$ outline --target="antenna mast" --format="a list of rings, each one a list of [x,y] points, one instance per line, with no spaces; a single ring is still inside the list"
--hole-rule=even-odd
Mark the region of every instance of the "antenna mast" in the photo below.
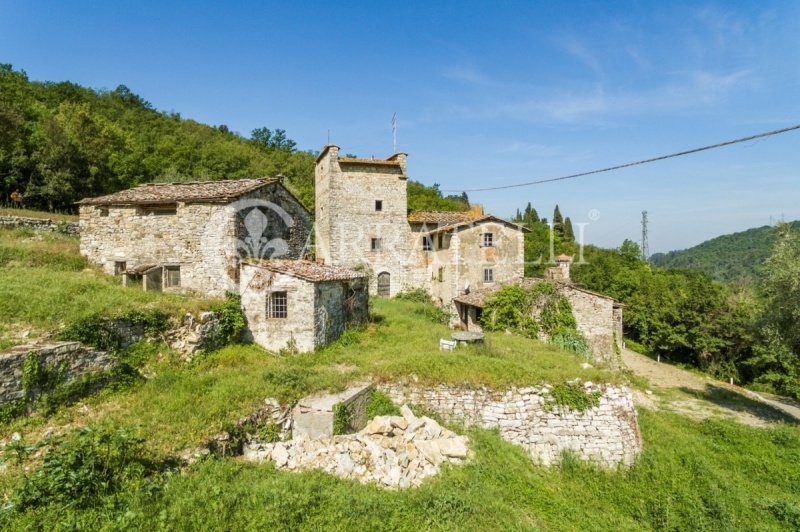
[[[647,262],[649,257],[648,229],[648,213],[645,209],[642,213],[642,219],[641,223],[642,227],[641,250],[641,259],[645,262]]]
[[[393,153],[397,153],[397,124],[396,111],[393,115],[392,120],[393,142]]]

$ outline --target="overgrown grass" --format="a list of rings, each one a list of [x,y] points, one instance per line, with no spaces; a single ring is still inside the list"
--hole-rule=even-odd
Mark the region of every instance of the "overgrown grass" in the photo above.
[[[796,529],[800,524],[800,470],[800,433],[797,428],[751,429],[732,422],[715,421],[695,422],[676,415],[642,411],[640,417],[646,450],[631,470],[604,471],[567,457],[560,467],[548,469],[534,465],[525,451],[502,440],[495,432],[474,429],[468,433],[476,458],[466,466],[446,467],[442,475],[417,489],[392,491],[339,479],[319,472],[303,473],[278,472],[270,465],[247,464],[231,459],[201,461],[185,474],[162,477],[159,484],[132,482],[113,499],[107,496],[85,511],[53,506],[5,516],[5,525],[16,530],[58,523],[63,528],[110,528],[235,530],[267,529],[408,530],[433,529],[506,530],[537,529],[560,530],[769,530]]]
[[[135,287],[124,287],[115,279],[89,267],[87,261],[78,254],[78,238],[69,236],[21,229],[13,230],[0,230],[0,322],[5,326],[0,329],[0,343],[7,345],[14,342],[7,336],[10,326],[52,332],[71,322],[95,314],[116,314],[134,309],[158,309],[171,315],[210,308],[212,302],[201,298],[173,294],[147,293]]]
[[[59,213],[9,207],[0,206],[0,216],[14,216],[34,218],[41,218],[50,219],[58,221],[78,222],[80,216],[73,214]]]

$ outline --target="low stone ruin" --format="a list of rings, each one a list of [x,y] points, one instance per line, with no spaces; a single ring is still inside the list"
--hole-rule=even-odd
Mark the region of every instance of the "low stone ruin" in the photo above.
[[[312,439],[302,436],[286,442],[265,443],[253,440],[245,444],[243,458],[252,461],[272,460],[276,468],[294,471],[321,470],[343,478],[357,480],[362,483],[373,483],[386,488],[406,488],[418,486],[427,478],[439,473],[441,465],[445,463],[461,464],[471,457],[467,438],[442,427],[432,418],[415,416],[407,406],[402,406],[400,416],[380,416],[373,418],[359,433]]]

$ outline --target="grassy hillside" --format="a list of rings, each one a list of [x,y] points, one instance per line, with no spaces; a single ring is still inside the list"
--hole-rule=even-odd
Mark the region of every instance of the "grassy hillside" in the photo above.
[[[449,331],[431,320],[430,308],[409,300],[374,300],[372,324],[360,330],[349,330],[339,341],[312,355],[276,356],[251,345],[232,345],[188,364],[178,361],[162,343],[140,343],[119,355],[148,377],[127,387],[106,390],[47,414],[40,412],[0,424],[4,463],[0,469],[0,493],[11,502],[28,479],[41,471],[43,456],[62,437],[67,443],[59,459],[70,465],[39,480],[59,491],[91,482],[90,460],[102,467],[125,460],[109,451],[116,448],[134,463],[120,477],[118,490],[95,496],[87,506],[51,501],[32,493],[39,502],[20,512],[5,504],[0,510],[0,527],[6,530],[55,529],[375,529],[398,530],[441,529],[520,529],[585,530],[685,529],[780,530],[800,527],[800,429],[790,425],[758,430],[722,420],[695,421],[672,413],[639,410],[645,450],[632,470],[604,471],[567,457],[560,467],[550,469],[534,465],[525,451],[502,440],[496,431],[467,430],[476,458],[464,467],[446,467],[442,475],[414,490],[388,491],[316,472],[296,474],[231,458],[206,458],[183,470],[176,467],[178,456],[200,445],[272,396],[288,401],[319,390],[338,390],[360,379],[393,380],[411,378],[423,383],[467,383],[497,387],[574,379],[620,382],[625,376],[581,366],[582,358],[530,339],[500,333],[488,335],[486,347],[439,352],[437,340]],[[203,301],[125,288],[85,265],[77,254],[75,238],[18,231],[0,231],[0,301],[13,301],[0,307],[0,324],[38,327],[45,333],[86,312],[115,312],[118,306],[180,310]],[[87,424],[101,435],[93,451],[72,447]],[[15,431],[22,439],[12,442]]]
[[[773,250],[775,239],[773,228],[766,225],[741,232],[720,236],[688,249],[656,254],[650,257],[650,262],[657,267],[695,270],[704,272],[716,279],[724,282],[733,283],[756,284],[762,277],[762,266]],[[800,220],[790,223],[796,229],[800,229]]]

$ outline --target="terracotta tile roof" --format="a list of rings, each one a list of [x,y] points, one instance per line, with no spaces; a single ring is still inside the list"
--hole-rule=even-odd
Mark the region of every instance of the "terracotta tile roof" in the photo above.
[[[396,160],[371,159],[357,158],[340,157],[338,160],[339,164],[352,164],[371,165],[390,166],[394,166],[401,167],[400,162]]]
[[[267,185],[281,182],[280,176],[271,178],[173,183],[153,183],[140,185],[134,188],[104,196],[84,199],[77,203],[85,205],[120,205],[143,204],[156,204],[180,202],[223,202],[232,201],[245,194],[256,190]]]
[[[304,260],[288,260],[284,259],[262,260],[246,259],[245,264],[251,265],[267,269],[272,271],[289,275],[313,282],[338,281],[366,278],[365,273],[337,266],[324,265],[316,262]]]
[[[521,225],[511,222],[493,215],[487,215],[461,222],[457,222],[442,226],[434,230],[430,231],[431,234],[441,232],[446,232],[454,229],[482,223],[492,221],[516,228],[518,230],[524,232],[530,232],[530,229]]]
[[[474,290],[467,294],[464,294],[454,298],[453,300],[460,303],[480,308],[483,308],[484,301],[489,299],[494,294],[498,291],[500,287],[494,287],[481,290]]]
[[[420,223],[442,225],[440,224],[448,225],[470,221],[478,217],[469,212],[424,211],[415,211],[408,215],[408,221],[411,223]]]

